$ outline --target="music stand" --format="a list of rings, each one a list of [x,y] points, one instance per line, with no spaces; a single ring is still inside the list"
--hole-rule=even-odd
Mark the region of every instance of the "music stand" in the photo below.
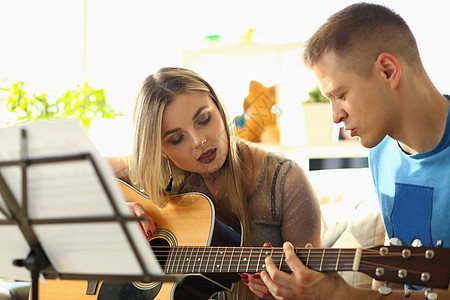
[[[115,181],[111,182],[112,176],[93,148],[76,153],[31,156],[29,152],[30,142],[28,132],[36,130],[38,134],[51,128],[57,133],[54,138],[61,138],[60,134],[71,134],[80,137],[84,134],[78,124],[58,121],[57,124],[27,124],[14,132],[9,132],[5,137],[20,135],[15,141],[19,141],[20,156],[14,159],[2,160],[8,153],[0,150],[0,231],[8,244],[2,248],[7,259],[17,254],[16,248],[20,254],[9,262],[16,266],[24,267],[31,273],[32,299],[38,300],[38,282],[40,274],[49,279],[115,280],[126,281],[136,280],[145,282],[154,281],[179,281],[179,277],[163,275],[161,268],[145,237],[140,228],[139,219],[132,215],[123,198]],[[67,186],[57,186],[57,192],[40,189],[34,181],[40,181],[43,172],[56,172],[53,176],[59,177],[59,172],[68,167],[72,170],[82,170],[88,174],[85,179],[95,182],[87,189],[96,196],[94,200],[96,207],[92,208],[84,204],[67,208],[72,211],[65,212],[64,207],[69,201],[62,204],[50,201],[50,206],[46,199],[64,197],[65,190],[73,195],[68,200],[76,198],[79,190],[80,202],[89,197],[81,192],[86,185],[86,181],[76,182],[77,174],[68,180],[62,180]],[[22,272],[6,267],[13,274],[11,278],[25,280]],[[69,237],[61,237],[54,233],[70,231]],[[87,211],[77,215],[84,207]],[[112,234],[105,238],[105,232]],[[106,248],[112,250],[102,252]],[[25,251],[29,251],[27,255],[23,255]]]

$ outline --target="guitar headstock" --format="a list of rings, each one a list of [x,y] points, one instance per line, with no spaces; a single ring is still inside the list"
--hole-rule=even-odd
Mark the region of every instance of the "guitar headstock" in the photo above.
[[[375,247],[362,250],[361,259],[358,271],[366,274],[377,280],[395,283],[400,283],[428,287],[448,289],[450,278],[450,248],[444,248],[397,246],[377,246]]]

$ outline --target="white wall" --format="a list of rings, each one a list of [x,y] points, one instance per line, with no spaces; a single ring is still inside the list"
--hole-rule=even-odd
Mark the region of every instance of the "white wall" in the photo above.
[[[185,1],[160,1],[138,0],[123,1],[103,0],[18,0],[14,1],[0,0],[0,86],[6,86],[5,78],[10,81],[24,80],[27,86],[46,91],[51,90],[55,93],[72,87],[86,78],[96,87],[104,87],[107,91],[109,100],[113,106],[126,113],[127,117],[112,121],[94,123],[90,134],[100,151],[106,155],[124,154],[130,150],[131,124],[130,115],[135,94],[141,81],[162,66],[183,66],[182,50],[203,47],[205,35],[220,34],[224,43],[233,43],[250,28],[255,29],[255,40],[262,43],[296,43],[305,41],[328,16],[349,4],[360,1],[328,0],[305,1],[289,0],[273,1],[262,0],[230,1],[201,0]],[[449,27],[445,0],[424,2],[403,0],[393,1],[372,1],[385,4],[394,9],[403,16],[416,36],[425,66],[436,85],[442,92],[448,92],[446,74],[450,68],[450,60],[447,55],[450,43],[445,35]],[[87,3],[87,36],[84,35],[85,3]],[[0,126],[4,126],[2,119],[0,108]]]

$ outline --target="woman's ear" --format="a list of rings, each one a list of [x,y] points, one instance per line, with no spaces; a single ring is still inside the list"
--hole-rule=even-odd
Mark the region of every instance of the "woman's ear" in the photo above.
[[[163,152],[162,151],[162,156],[166,159],[169,157]]]
[[[376,61],[376,65],[383,74],[384,78],[388,81],[392,88],[396,88],[398,86],[401,76],[401,66],[399,60],[393,55],[384,51],[383,53],[379,54]]]

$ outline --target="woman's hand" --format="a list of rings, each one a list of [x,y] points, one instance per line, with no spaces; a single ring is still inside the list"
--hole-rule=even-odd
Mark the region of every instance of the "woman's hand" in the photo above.
[[[246,273],[241,274],[241,279],[255,295],[262,299],[275,299],[270,292],[268,288],[262,280],[260,274],[261,273],[252,274]]]
[[[270,293],[268,288],[262,280],[260,275],[259,273],[253,274],[248,273],[244,273],[242,274],[241,275],[241,281],[245,283],[252,292],[257,296],[262,299],[275,299]],[[267,242],[265,244],[264,242],[264,247],[271,247],[271,243]]]
[[[157,225],[155,221],[148,215],[141,204],[136,202],[127,202],[127,204],[135,215],[139,218],[143,220],[141,220],[141,225],[144,231],[147,236],[151,237],[153,234],[157,229]]]

